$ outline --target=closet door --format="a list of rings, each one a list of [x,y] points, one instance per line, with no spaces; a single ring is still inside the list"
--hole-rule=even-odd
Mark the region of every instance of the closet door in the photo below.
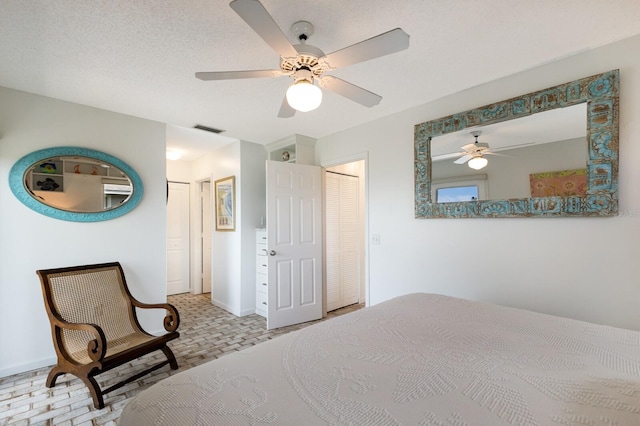
[[[326,212],[326,262],[327,296],[327,312],[359,302],[359,294],[360,248],[358,239],[359,219],[358,202],[359,198],[358,189],[358,177],[329,172],[325,173]]]
[[[188,292],[190,290],[189,257],[189,183],[168,182],[168,187],[169,191],[167,207],[167,294],[170,295]]]

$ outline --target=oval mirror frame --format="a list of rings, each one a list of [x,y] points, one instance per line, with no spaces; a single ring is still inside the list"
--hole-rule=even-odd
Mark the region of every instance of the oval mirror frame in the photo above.
[[[517,217],[571,217],[588,216],[605,217],[618,215],[619,107],[619,69],[606,72],[448,116],[415,125],[414,130],[414,174],[415,218],[494,218]],[[587,102],[586,136],[588,153],[587,168],[587,188],[586,195],[563,197],[555,196],[500,200],[483,200],[462,202],[436,203],[431,199],[431,141],[433,137],[465,129],[514,119],[549,110],[577,104]]]
[[[93,222],[109,220],[119,217],[129,212],[139,204],[144,191],[142,182],[139,176],[131,167],[121,160],[103,152],[91,149],[78,147],[63,146],[42,149],[26,155],[17,161],[13,166],[9,175],[9,183],[11,190],[18,200],[31,209],[46,216],[61,220],[77,222]],[[79,156],[102,161],[118,168],[128,176],[132,183],[133,191],[127,201],[118,207],[100,212],[72,212],[56,208],[43,203],[34,198],[25,187],[25,173],[35,164],[45,159],[59,156]]]

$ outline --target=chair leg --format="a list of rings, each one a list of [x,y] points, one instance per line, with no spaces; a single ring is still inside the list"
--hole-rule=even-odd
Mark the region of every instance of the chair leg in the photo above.
[[[94,403],[95,408],[101,409],[104,408],[104,402],[101,390],[97,382],[93,377],[80,375],[76,373],[70,373],[72,374],[80,379],[88,387]],[[45,383],[48,388],[54,387],[57,379],[60,375],[69,373],[68,371],[64,371],[62,367],[56,365],[51,370],[48,375]]]
[[[104,404],[103,395],[101,390],[97,382],[93,377],[88,376],[86,377],[79,377],[85,384],[88,388],[92,397],[94,404],[95,408],[100,409],[104,408]]]
[[[173,353],[169,347],[165,344],[161,349],[167,358],[169,362],[171,369],[175,370],[179,368],[175,357]]]
[[[54,387],[57,379],[60,375],[65,374],[65,373],[60,366],[57,365],[52,368],[47,377],[46,381],[46,385],[49,389],[50,388]]]

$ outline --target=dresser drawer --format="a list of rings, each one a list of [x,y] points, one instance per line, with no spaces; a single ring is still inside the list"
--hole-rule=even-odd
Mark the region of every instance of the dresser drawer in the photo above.
[[[256,256],[256,273],[263,274],[267,275],[266,274],[268,273],[267,262],[267,256]]]
[[[256,274],[256,292],[262,292],[267,293],[268,289],[267,275],[263,274]]]
[[[256,295],[256,313],[266,317],[267,309],[267,293],[257,292]]]
[[[261,244],[267,244],[267,236],[266,229],[260,229],[256,231],[256,244],[260,245]]]
[[[268,279],[268,267],[267,234],[266,229],[261,228],[256,230],[256,304],[255,313],[267,318]]]

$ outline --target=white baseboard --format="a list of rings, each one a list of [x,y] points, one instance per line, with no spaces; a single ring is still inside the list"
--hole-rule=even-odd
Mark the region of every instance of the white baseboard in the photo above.
[[[8,367],[4,368],[0,368],[0,377],[5,377],[29,371],[35,370],[41,368],[55,365],[57,361],[57,357],[48,357],[43,359],[23,364],[15,365]]]
[[[234,310],[228,305],[218,300],[212,299],[212,304],[238,317],[242,317],[256,313],[255,312],[255,308],[245,309],[244,309],[239,312],[237,312]]]
[[[212,299],[212,304],[232,314],[237,316],[241,316],[231,308],[232,307],[218,300],[214,299]]]
[[[256,313],[255,307],[251,309],[246,309],[242,310],[240,315],[241,317],[249,315]]]

